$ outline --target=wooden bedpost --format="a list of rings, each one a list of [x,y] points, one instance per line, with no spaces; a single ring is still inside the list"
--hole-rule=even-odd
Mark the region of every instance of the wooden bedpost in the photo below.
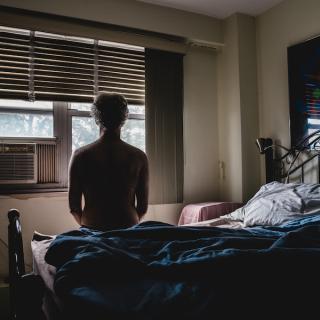
[[[256,140],[256,144],[259,150],[260,154],[264,154],[265,158],[265,164],[266,184],[275,180],[274,163],[274,159],[273,140],[270,138],[259,138]]]
[[[23,244],[22,237],[20,220],[19,219],[20,215],[19,211],[15,209],[11,209],[8,213],[9,224],[8,227],[8,237],[9,271],[9,283],[10,305],[10,319],[17,319],[17,306],[18,284],[20,277],[25,274],[25,270],[23,248]]]
[[[39,320],[44,318],[41,308],[44,289],[43,281],[40,277],[32,273],[26,274],[25,269],[23,245],[21,225],[19,220],[20,215],[19,211],[15,209],[11,209],[8,213],[9,224],[8,227],[8,243],[9,265],[9,283],[10,305],[10,320],[31,319],[35,319]]]
[[[274,169],[274,154],[273,156],[274,151],[272,146],[273,144],[273,142],[271,138],[266,138],[265,141],[265,164],[266,180],[266,184],[275,180]]]

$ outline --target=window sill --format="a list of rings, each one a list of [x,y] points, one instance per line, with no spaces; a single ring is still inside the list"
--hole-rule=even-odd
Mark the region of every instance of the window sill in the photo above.
[[[43,197],[43,196],[50,197],[56,197],[67,196],[68,192],[68,188],[45,188],[41,189],[23,189],[1,190],[0,193],[0,198],[14,198],[25,199]]]

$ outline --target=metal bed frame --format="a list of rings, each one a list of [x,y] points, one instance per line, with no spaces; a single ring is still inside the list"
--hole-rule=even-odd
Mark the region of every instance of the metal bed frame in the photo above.
[[[265,165],[266,183],[274,181],[278,181],[287,183],[290,182],[290,178],[296,173],[300,173],[299,177],[301,182],[305,182],[306,165],[316,158],[318,159],[318,177],[317,182],[320,183],[320,166],[319,168],[320,160],[320,130],[318,130],[305,137],[296,145],[290,149],[278,144],[274,143],[271,138],[260,138],[256,140],[256,144],[261,154],[265,154]]]

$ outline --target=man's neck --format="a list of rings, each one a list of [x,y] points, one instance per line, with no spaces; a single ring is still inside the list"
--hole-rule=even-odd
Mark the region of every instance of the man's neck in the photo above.
[[[102,129],[101,132],[101,136],[100,134],[101,139],[106,140],[112,141],[116,141],[120,140],[120,135],[121,131],[119,127],[118,129],[112,130]]]

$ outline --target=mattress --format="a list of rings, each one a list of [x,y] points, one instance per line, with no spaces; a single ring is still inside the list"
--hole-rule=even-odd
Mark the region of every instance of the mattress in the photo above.
[[[42,309],[45,315],[48,320],[56,320],[61,319],[62,304],[58,297],[55,294],[53,284],[54,286],[54,279],[56,271],[55,267],[46,263],[45,259],[45,255],[51,242],[54,240],[55,236],[45,235],[35,232],[31,243],[31,247],[33,256],[33,272],[37,275],[41,276],[44,282],[45,286],[45,293],[43,298],[43,302]]]
[[[45,255],[48,248],[51,243],[55,237],[55,236],[42,235],[36,232],[35,232],[31,243],[31,247],[33,256],[33,270],[35,274],[40,275],[43,280],[45,284],[47,289],[54,293],[53,284],[55,272],[55,267],[52,266],[46,263],[45,259]]]

